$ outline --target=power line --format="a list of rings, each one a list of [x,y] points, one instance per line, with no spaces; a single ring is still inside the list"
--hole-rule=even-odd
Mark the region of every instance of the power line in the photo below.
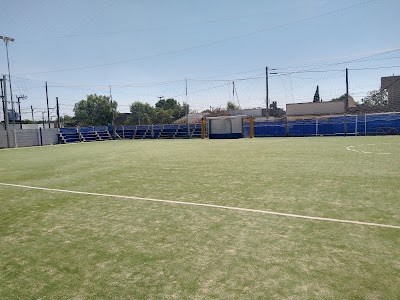
[[[46,39],[35,40],[27,41],[21,41],[17,44],[28,44],[32,43],[41,42],[44,40],[60,39],[65,38],[88,37],[93,36],[107,36],[119,34],[123,33],[127,33],[147,31],[162,30],[173,28],[182,28],[180,27],[186,28],[193,25],[201,25],[213,23],[218,23],[227,21],[231,21],[239,19],[246,18],[259,15],[263,15],[267,13],[275,12],[277,11],[272,10],[262,12],[249,14],[222,18],[210,20],[194,22],[174,25],[170,26],[162,26],[142,28],[138,28],[131,30],[124,30],[108,32],[103,32],[80,34],[69,34],[51,37],[46,37]],[[294,10],[294,7],[289,8]],[[298,6],[300,7],[304,5]],[[283,10],[278,10],[279,11]]]
[[[312,69],[323,67],[328,67],[337,65],[341,65],[349,63],[366,62],[376,60],[383,60],[387,59],[400,58],[400,57],[393,57],[377,59],[373,59],[369,60],[368,58],[370,58],[386,54],[400,51],[400,48],[396,48],[394,49],[386,50],[382,52],[372,54],[364,57],[348,60],[337,62],[326,64],[310,64],[306,65],[290,66],[276,68],[274,69],[280,70],[289,69],[299,67],[311,67],[315,66],[316,67]]]
[[[337,72],[342,72],[345,70],[343,69],[338,69],[320,70],[311,69],[307,70],[302,70],[287,72],[276,72],[276,74],[272,74],[271,76],[296,74],[307,73],[318,73]],[[348,68],[348,70],[356,71],[365,70],[387,69],[390,68],[400,68],[400,65],[397,65],[393,66],[386,66],[374,67],[354,68]]]
[[[376,0],[369,0],[356,4],[352,5],[339,9],[317,15],[311,17],[305,18],[290,22],[251,32],[215,41],[194,46],[165,52],[146,56],[111,62],[109,63],[99,64],[87,66],[46,71],[24,73],[18,75],[25,75],[42,74],[51,73],[72,71],[95,68],[100,67],[108,66],[142,60],[163,56],[168,55],[179,53],[210,46],[223,43],[229,41],[239,39],[261,33],[301,23],[319,18],[340,12],[354,8],[360,6],[368,4]]]

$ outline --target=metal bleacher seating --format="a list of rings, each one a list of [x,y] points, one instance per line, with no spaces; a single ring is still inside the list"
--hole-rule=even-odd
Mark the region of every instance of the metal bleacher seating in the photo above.
[[[112,137],[106,126],[95,126],[94,129],[94,131],[97,135],[97,140],[101,141],[104,140],[111,140],[112,138]]]
[[[110,140],[112,137],[107,127],[92,127],[70,128],[60,128],[59,133],[59,139],[60,143],[86,142]]]
[[[175,138],[185,139],[185,138],[187,139],[190,134],[190,131],[188,135],[188,128],[186,124],[180,124],[178,128],[176,133]]]
[[[174,139],[201,138],[201,124],[190,124],[189,134],[187,124],[166,124],[164,125],[153,125],[121,126],[116,126],[116,138],[129,139]],[[107,126],[96,126],[94,127],[66,128],[60,128],[59,133],[59,142],[62,143],[85,142],[110,140],[113,139],[112,133]]]
[[[201,138],[201,124],[190,124],[191,139],[192,138]]]
[[[80,136],[76,128],[60,128],[59,133],[59,142],[63,144],[70,143],[79,142],[81,141]]]
[[[136,129],[135,134],[133,138],[136,139],[141,139],[145,138],[147,133],[149,130],[149,126],[147,125],[139,125],[135,127],[137,128]]]
[[[163,125],[162,130],[159,137],[161,139],[171,139],[175,138],[179,125],[177,124],[170,124],[168,125]]]

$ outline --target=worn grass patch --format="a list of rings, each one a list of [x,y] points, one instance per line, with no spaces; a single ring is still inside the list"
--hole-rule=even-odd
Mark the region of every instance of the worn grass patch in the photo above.
[[[81,195],[66,194],[0,186],[0,299],[7,299],[225,299],[397,299],[400,292],[400,230],[305,220],[234,211]],[[400,139],[396,137],[369,137],[325,138],[216,140],[170,141],[116,141],[48,147],[0,150],[0,181],[43,187],[225,205],[315,216],[400,225]]]

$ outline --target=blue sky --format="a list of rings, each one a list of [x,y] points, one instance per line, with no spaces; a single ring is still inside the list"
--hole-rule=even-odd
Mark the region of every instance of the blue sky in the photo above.
[[[343,94],[345,90],[345,67],[350,69],[350,93],[358,100],[369,90],[379,88],[380,77],[400,73],[400,57],[398,33],[400,26],[400,0],[351,0],[261,1],[135,1],[119,0],[113,1],[3,0],[0,21],[0,34],[16,38],[9,48],[14,94],[28,94],[28,99],[22,105],[24,117],[29,118],[31,104],[35,109],[35,114],[38,118],[45,105],[44,81],[48,81],[50,102],[53,107],[55,97],[59,96],[62,114],[72,114],[73,104],[91,93],[108,94],[111,85],[113,97],[119,104],[119,111],[128,111],[131,102],[138,100],[153,104],[158,100],[157,96],[174,97],[180,101],[188,101],[194,109],[200,110],[210,106],[224,106],[228,100],[233,100],[243,107],[262,107],[265,103],[265,66],[278,69],[270,77],[270,101],[277,101],[282,108],[287,103],[311,101],[317,84],[324,101]],[[0,45],[0,73],[7,73],[5,47]],[[185,78],[187,78],[189,96],[185,96]],[[232,81],[235,81],[236,95],[232,96]],[[362,58],[366,60],[350,62]]]

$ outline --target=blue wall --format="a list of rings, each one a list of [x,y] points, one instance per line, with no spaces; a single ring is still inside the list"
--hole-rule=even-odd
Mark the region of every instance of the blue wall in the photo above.
[[[317,119],[297,120],[262,122],[254,122],[254,133],[255,137],[282,137],[289,136],[293,137],[300,136],[333,135],[377,135],[400,134],[400,113],[395,113],[391,114],[368,115],[354,116],[337,116]],[[245,135],[249,136],[249,124],[246,122],[244,130]]]
[[[334,116],[325,118],[300,120],[283,120],[267,122],[254,122],[254,136],[257,137],[313,136],[320,135],[328,136],[333,135],[377,135],[400,134],[400,113],[390,113],[388,114],[380,114],[353,116]],[[112,126],[100,126],[96,127],[66,128],[61,128],[59,132],[66,133],[71,133],[79,131],[83,133],[87,132],[108,130],[112,133]],[[183,132],[187,129],[186,125],[170,124],[164,125],[154,125],[153,130],[158,137],[159,131],[170,132],[175,132],[178,128]],[[146,125],[137,126],[129,125],[124,127],[124,131],[135,130],[144,131],[150,126]],[[249,123],[244,123],[244,136],[249,136]],[[122,126],[117,126],[117,131],[122,131]],[[189,125],[193,131],[194,124]]]

